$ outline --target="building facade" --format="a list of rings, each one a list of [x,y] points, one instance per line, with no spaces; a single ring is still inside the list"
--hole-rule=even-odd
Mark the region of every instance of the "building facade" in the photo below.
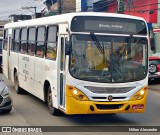
[[[93,4],[98,1],[100,0],[76,0],[76,12],[89,12],[94,10],[94,6],[93,8],[94,5]]]
[[[0,21],[0,37],[3,37],[3,29],[5,24],[9,22],[1,20]]]
[[[75,12],[76,10],[76,1],[74,0],[46,0],[45,3],[49,11],[48,15],[50,15],[48,16],[58,14],[62,13],[66,13]]]

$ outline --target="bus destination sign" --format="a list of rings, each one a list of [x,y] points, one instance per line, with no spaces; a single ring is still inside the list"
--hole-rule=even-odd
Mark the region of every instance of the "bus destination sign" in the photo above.
[[[101,17],[91,16],[87,17],[83,16],[77,16],[73,18],[71,24],[71,31],[74,32],[85,32],[102,33],[120,34],[128,34],[143,35],[147,35],[147,27],[144,21],[142,20],[138,20],[122,18],[110,17]]]

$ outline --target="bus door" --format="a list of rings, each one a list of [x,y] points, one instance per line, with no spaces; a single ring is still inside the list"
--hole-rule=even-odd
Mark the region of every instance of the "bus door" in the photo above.
[[[60,36],[59,41],[60,49],[59,53],[60,52],[59,56],[60,60],[58,61],[60,61],[59,74],[59,84],[58,82],[59,86],[59,89],[58,94],[59,92],[58,96],[59,94],[59,104],[61,108],[61,109],[65,109],[65,89],[66,83],[65,85],[66,80],[65,73],[66,75],[65,70],[66,65],[65,67],[66,62],[65,51],[65,42],[68,37],[68,33],[67,29],[68,27],[68,23],[63,23],[65,24],[59,24],[59,38]]]
[[[10,73],[9,75],[10,70],[9,67],[10,63],[9,59],[10,55],[10,49],[11,39],[11,35],[5,35],[3,43],[3,72],[8,80],[9,78]],[[6,34],[8,34],[7,31]]]
[[[62,35],[59,37],[61,37],[60,41],[61,39],[61,45],[60,43],[61,47],[61,51],[59,52],[61,52],[60,59],[60,98],[59,96],[60,101],[60,105],[64,107],[65,109],[65,44],[66,38],[69,36],[67,35]]]
[[[9,56],[8,59],[8,78],[11,79],[11,47],[12,41],[12,37],[13,36],[9,35],[9,42],[8,55]]]

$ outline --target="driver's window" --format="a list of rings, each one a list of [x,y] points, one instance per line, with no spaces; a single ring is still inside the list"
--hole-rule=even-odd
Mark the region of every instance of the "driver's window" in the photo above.
[[[74,37],[72,42],[75,44],[72,46],[72,57],[71,55],[72,61],[71,59],[72,63],[72,67],[81,68],[85,69],[87,67],[86,64],[87,66],[86,61],[86,51],[85,53],[86,47],[86,41],[80,40],[78,40],[75,38]]]

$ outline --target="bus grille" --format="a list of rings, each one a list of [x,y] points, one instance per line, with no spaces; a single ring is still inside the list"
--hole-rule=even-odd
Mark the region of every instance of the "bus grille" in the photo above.
[[[99,87],[85,86],[85,88],[86,88],[92,92],[95,93],[103,94],[107,93],[105,94],[110,93],[126,93],[130,91],[135,88],[137,87],[123,87],[119,88],[107,87]]]
[[[100,104],[96,104],[97,109],[104,110],[115,109],[119,109],[124,105],[122,104],[118,104],[106,105]]]
[[[2,103],[3,99],[2,95],[1,97],[0,95],[0,105]]]
[[[92,97],[93,99],[102,100],[107,100],[107,97]],[[117,100],[118,99],[125,99],[127,97],[112,97],[112,98]]]

